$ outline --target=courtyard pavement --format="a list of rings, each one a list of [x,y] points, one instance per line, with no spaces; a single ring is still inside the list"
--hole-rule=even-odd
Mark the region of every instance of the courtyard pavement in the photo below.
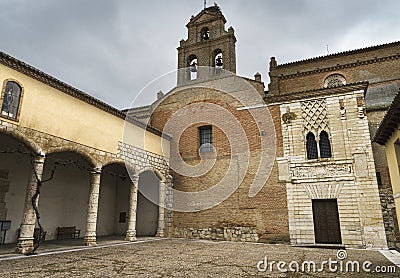
[[[336,249],[304,248],[278,244],[274,245],[262,244],[204,241],[198,240],[143,238],[134,243],[123,242],[120,238],[108,238],[99,241],[98,248],[92,248],[79,246],[79,241],[73,242],[56,242],[44,245],[35,256],[21,256],[6,252],[4,247],[0,248],[0,277],[264,277],[399,277],[400,269],[378,251],[349,249],[340,252]],[[293,270],[299,264],[300,272],[295,273],[290,271],[284,273],[278,271],[278,260],[286,263],[280,265],[283,270],[289,270],[289,263]],[[352,271],[352,265],[360,265],[360,272],[346,272],[346,265]],[[301,272],[302,265],[305,260],[309,263],[304,264],[306,272]],[[329,259],[333,270],[337,268],[337,272],[331,272],[329,268]],[[328,261],[323,266],[323,271],[318,271],[323,261]],[[270,271],[271,261],[275,261],[272,265],[274,271]],[[369,272],[362,271],[363,262],[365,267]],[[311,261],[316,262],[314,272]],[[377,273],[383,270],[393,273]],[[265,260],[270,268],[265,269]]]

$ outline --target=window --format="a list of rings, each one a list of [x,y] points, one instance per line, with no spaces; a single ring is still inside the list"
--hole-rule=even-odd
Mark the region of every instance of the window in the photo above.
[[[324,86],[326,88],[331,88],[346,85],[346,81],[345,77],[339,74],[333,74],[329,76],[325,79]]]
[[[210,36],[210,33],[208,28],[206,27],[202,29],[201,34],[201,39],[204,40],[209,40]]]
[[[214,149],[212,145],[212,126],[208,125],[210,126],[205,126],[199,127],[199,140],[200,150],[199,148],[200,153],[214,152]]]
[[[188,81],[195,80],[198,78],[198,68],[197,57],[194,55],[190,55],[188,59],[188,69],[189,67],[188,74]]]
[[[323,158],[329,158],[332,156],[331,153],[331,146],[329,138],[328,133],[324,131],[323,130],[320,134],[319,146],[320,150],[320,157]]]
[[[379,188],[383,187],[382,186],[382,182],[381,173],[380,172],[376,172],[377,183]]]
[[[1,115],[9,118],[16,119],[18,115],[21,96],[22,90],[21,86],[15,82],[9,80],[6,84],[5,90],[3,94],[3,100],[2,104]]]
[[[306,137],[307,143],[306,141],[307,159],[316,159],[318,158],[317,143],[315,139],[315,135],[311,132],[309,132]]]

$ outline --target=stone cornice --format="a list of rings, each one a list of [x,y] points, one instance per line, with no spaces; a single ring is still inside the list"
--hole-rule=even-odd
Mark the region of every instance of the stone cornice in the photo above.
[[[317,61],[325,60],[333,58],[342,57],[350,55],[362,53],[388,47],[396,46],[396,45],[400,46],[400,41],[395,41],[397,42],[393,42],[379,45],[362,48],[336,53],[335,53],[328,55],[320,56],[312,58],[300,60],[292,62],[282,64],[277,66],[277,68],[281,68],[288,67],[304,63],[309,63]]]
[[[331,88],[325,88],[309,90],[296,92],[287,93],[279,95],[273,95],[269,96],[267,95],[264,99],[267,104],[271,104],[278,103],[293,101],[307,98],[311,98],[323,96],[330,96],[334,94],[346,93],[350,92],[359,91],[363,91],[365,93],[369,83],[367,82],[358,82],[360,83],[355,83],[337,87]]]
[[[135,119],[131,117],[127,117],[125,113],[91,96],[86,93],[63,82],[47,74],[42,71],[19,60],[5,53],[0,51],[0,63],[10,68],[30,77],[51,87],[57,90],[87,103],[93,106],[117,117],[125,120],[146,130],[159,136],[165,137],[166,139],[170,139],[170,137],[162,134],[162,132]]]
[[[341,65],[339,64],[335,66],[318,69],[307,71],[294,73],[294,74],[283,75],[279,75],[278,78],[282,80],[290,79],[304,76],[327,72],[337,71],[343,69],[355,67],[365,65],[377,63],[391,60],[395,60],[400,58],[400,54],[385,57],[377,58],[361,61],[359,61],[351,63]]]

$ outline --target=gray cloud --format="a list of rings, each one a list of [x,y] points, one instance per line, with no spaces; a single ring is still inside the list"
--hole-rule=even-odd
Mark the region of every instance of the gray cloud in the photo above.
[[[154,78],[176,69],[177,47],[181,38],[186,38],[186,25],[192,14],[197,14],[202,9],[203,1],[176,0],[172,1],[150,0],[129,1],[87,0],[2,0],[0,4],[0,49],[118,108],[128,107],[136,94]],[[267,82],[268,63],[269,57],[276,56],[279,63],[302,59],[327,54],[327,44],[331,53],[399,40],[400,36],[400,26],[396,12],[400,9],[400,2],[393,0],[374,1],[368,0],[337,1],[285,0],[222,0],[218,1],[230,25],[235,28],[238,41],[237,48],[238,74],[251,77],[256,71],[261,72]],[[143,98],[142,104],[149,103],[155,98],[156,91]]]

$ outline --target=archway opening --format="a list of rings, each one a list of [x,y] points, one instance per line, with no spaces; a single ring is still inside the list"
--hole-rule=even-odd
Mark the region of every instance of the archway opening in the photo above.
[[[0,232],[0,243],[16,243],[18,239],[19,229],[22,220],[23,214],[26,191],[32,169],[31,157],[29,148],[19,141],[8,135],[0,134],[0,221],[11,221],[9,229],[6,232],[5,238],[3,238],[5,232]]]
[[[137,236],[155,236],[157,232],[158,225],[159,209],[159,190],[160,180],[153,171],[143,171],[139,176],[139,189],[137,207],[137,221],[136,228]]]
[[[48,154],[44,165],[43,180],[49,179],[54,169],[54,175],[52,179],[42,185],[39,201],[39,211],[41,215],[41,223],[43,228],[46,233],[46,240],[51,240],[58,239],[58,227],[74,227],[78,230],[80,230],[79,237],[83,238],[86,231],[86,226],[90,185],[90,174],[93,166],[81,155],[70,151]]]
[[[190,81],[198,79],[198,61],[196,56],[194,55],[190,55],[188,58],[187,62],[188,74],[187,79]]]
[[[222,72],[223,68],[223,54],[221,49],[217,49],[213,52],[213,56],[212,65],[215,69],[215,74],[218,74]]]
[[[99,201],[97,224],[97,236],[105,236],[114,235],[121,236],[126,234],[128,226],[129,203],[131,182],[129,175],[124,165],[114,163],[103,167],[101,177]]]

